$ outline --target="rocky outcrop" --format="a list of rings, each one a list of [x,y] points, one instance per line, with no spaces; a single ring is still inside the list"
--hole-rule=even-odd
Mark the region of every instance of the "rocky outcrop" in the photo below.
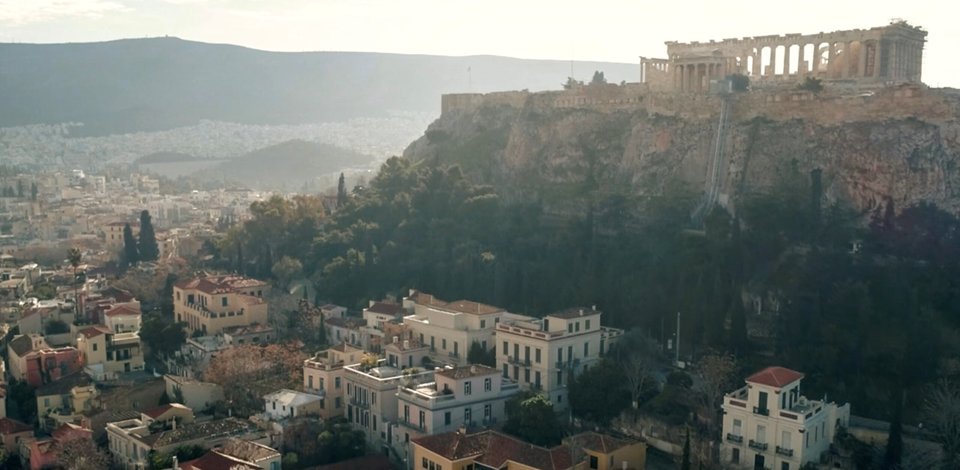
[[[474,180],[495,185],[507,199],[537,200],[560,211],[594,189],[642,196],[662,192],[666,185],[686,183],[697,190],[703,189],[716,141],[721,97],[659,97],[641,92],[621,99],[608,89],[602,99],[570,99],[573,94],[590,95],[583,91],[530,94],[516,103],[473,101],[471,105],[447,110],[404,154],[406,158],[460,164]],[[789,164],[804,172],[822,168],[825,195],[866,213],[890,198],[899,209],[926,200],[955,213],[960,212],[960,92],[904,85],[860,94],[815,94],[793,90],[774,93],[749,92],[731,97],[733,113],[721,144],[725,146],[722,185],[723,201],[734,201],[740,193],[773,185]]]

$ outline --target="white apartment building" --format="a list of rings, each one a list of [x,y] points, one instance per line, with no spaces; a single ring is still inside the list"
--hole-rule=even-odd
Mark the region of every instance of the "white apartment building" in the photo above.
[[[467,300],[448,302],[437,299],[431,295],[412,290],[409,296],[403,299],[403,307],[414,314],[405,316],[403,320],[420,344],[428,346],[433,357],[440,358],[439,362],[450,362],[462,365],[467,364],[466,357],[472,343],[478,342],[486,349],[493,347],[493,340],[496,327],[503,319],[511,315],[501,308]]]
[[[518,384],[501,376],[497,369],[481,365],[469,365],[450,368],[437,368],[434,373],[434,381],[415,385],[410,387],[400,386],[397,393],[400,430],[405,433],[404,440],[457,430],[461,426],[472,426],[476,425],[493,426],[505,420],[506,415],[505,402],[520,390]]]
[[[344,367],[344,380],[346,387],[345,399],[346,403],[345,417],[358,429],[362,430],[373,449],[385,449],[396,445],[400,442],[395,434],[398,415],[398,404],[397,391],[399,386],[413,387],[419,383],[432,381],[434,372],[415,369],[403,369],[387,366],[385,360],[380,360],[377,366],[368,369],[360,364],[348,365]]]
[[[550,400],[558,411],[566,409],[568,400],[566,388],[571,378],[598,361],[616,339],[623,334],[622,330],[601,326],[601,312],[595,308],[573,308],[548,315],[541,319],[530,317],[520,317],[512,315],[496,326],[497,354],[497,364],[503,376],[518,382],[523,389],[541,390]]]
[[[798,469],[809,462],[820,463],[821,454],[828,450],[840,427],[847,427],[850,416],[850,404],[839,406],[835,403],[808,399],[800,394],[800,384],[803,374],[783,367],[768,367],[748,377],[745,386],[724,396],[723,406],[723,431],[721,451],[722,462],[743,468],[786,470]]]

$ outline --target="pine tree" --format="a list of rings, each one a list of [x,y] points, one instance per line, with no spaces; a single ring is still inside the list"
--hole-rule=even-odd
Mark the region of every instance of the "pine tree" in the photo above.
[[[345,179],[344,173],[341,172],[338,182],[337,199],[337,209],[341,208],[346,202],[348,197],[346,188]]]
[[[125,266],[129,266],[137,264],[140,259],[139,249],[138,248],[136,239],[133,234],[132,229],[129,223],[124,225],[123,234],[123,240],[124,244],[122,258],[122,264]]]
[[[681,470],[691,470],[690,440],[689,431],[688,429],[686,436],[683,448],[681,467]]]
[[[159,250],[156,239],[151,217],[147,210],[143,210],[140,215],[139,253],[139,260],[144,261],[156,261],[159,256]]]

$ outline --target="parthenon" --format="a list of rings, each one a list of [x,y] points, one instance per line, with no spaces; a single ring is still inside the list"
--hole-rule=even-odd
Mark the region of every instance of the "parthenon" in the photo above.
[[[775,35],[690,43],[666,42],[668,59],[641,58],[641,80],[654,90],[701,93],[709,91],[711,80],[721,79],[733,74],[741,74],[750,78],[751,86],[760,86],[799,82],[807,77],[814,77],[822,80],[841,81],[856,85],[883,84],[893,82],[920,82],[921,78],[923,48],[927,32],[903,21],[894,21],[888,26],[804,35],[800,34]]]

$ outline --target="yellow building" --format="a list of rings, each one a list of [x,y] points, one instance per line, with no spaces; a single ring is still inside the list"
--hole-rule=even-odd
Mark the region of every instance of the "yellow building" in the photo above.
[[[179,282],[174,285],[174,309],[176,322],[186,322],[189,333],[201,331],[203,335],[221,334],[225,328],[258,324],[266,324],[268,319],[268,306],[263,297],[269,293],[270,285],[265,282],[237,275],[213,275]]]
[[[84,357],[84,370],[96,380],[109,380],[118,378],[123,373],[135,371],[142,371],[144,367],[144,357],[140,338],[137,332],[116,333],[103,325],[95,325],[80,330],[77,335],[77,348]]]
[[[320,352],[305,361],[303,370],[304,380],[303,387],[306,392],[315,394],[321,397],[320,412],[321,418],[326,419],[344,415],[344,366],[360,362],[364,351],[342,342],[341,344]]]
[[[105,236],[105,242],[109,250],[110,249],[119,249],[123,247],[123,230],[127,222],[117,221],[106,223],[101,229]],[[134,237],[138,237],[140,228],[139,223],[135,222],[131,222],[130,224]]]
[[[514,437],[492,430],[468,433],[462,427],[459,431],[422,437],[411,440],[413,451],[413,468],[420,470],[472,470],[482,468],[493,468],[505,470],[641,470],[645,468],[646,446],[642,442],[617,438],[593,432],[583,433],[565,439],[562,445],[548,448],[533,445]]]

